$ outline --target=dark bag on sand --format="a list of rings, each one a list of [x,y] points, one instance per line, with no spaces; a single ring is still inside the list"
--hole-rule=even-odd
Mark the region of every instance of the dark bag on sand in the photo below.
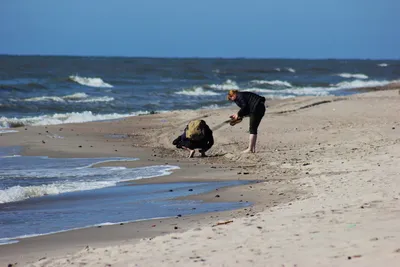
[[[190,121],[186,129],[186,138],[193,141],[198,141],[202,140],[205,136],[205,132],[204,130],[206,123],[204,120],[192,120],[194,121]]]

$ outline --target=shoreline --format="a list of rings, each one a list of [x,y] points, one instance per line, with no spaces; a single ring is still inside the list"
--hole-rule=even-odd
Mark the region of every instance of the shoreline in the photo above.
[[[165,265],[190,266],[198,264],[191,256],[203,258],[207,266],[242,266],[248,264],[262,265],[301,264],[297,266],[372,266],[379,261],[389,266],[400,259],[400,253],[396,253],[400,236],[398,209],[400,186],[396,181],[400,150],[399,130],[400,98],[397,91],[389,90],[343,97],[305,97],[271,102],[260,127],[258,153],[247,155],[239,153],[247,141],[247,120],[233,127],[224,126],[214,131],[216,143],[209,153],[212,157],[185,159],[186,151],[175,150],[171,143],[189,119],[204,118],[211,127],[217,127],[235,108],[158,114],[128,118],[118,121],[39,127],[26,127],[27,131],[7,135],[8,144],[24,145],[24,155],[75,156],[140,156],[141,160],[127,163],[126,167],[144,164],[170,164],[182,167],[166,177],[146,179],[132,183],[214,180],[220,181],[232,179],[260,181],[250,185],[221,189],[218,201],[233,200],[254,202],[253,206],[238,210],[161,220],[152,228],[154,221],[102,227],[86,229],[45,237],[24,240],[25,244],[12,244],[0,247],[0,258],[7,263],[25,264],[29,262],[36,266],[67,266],[71,263],[110,264],[114,266],[130,266],[132,262],[146,266],[159,266],[162,261]],[[188,198],[216,201],[215,192]],[[44,138],[45,131],[64,134],[65,139]],[[129,138],[115,139],[104,139],[104,134],[130,134]],[[231,221],[227,225],[212,227],[220,221]]]

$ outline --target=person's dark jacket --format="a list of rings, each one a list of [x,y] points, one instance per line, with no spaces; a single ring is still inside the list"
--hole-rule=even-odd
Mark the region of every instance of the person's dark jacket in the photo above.
[[[263,97],[251,92],[237,92],[237,96],[234,102],[240,107],[240,109],[237,116],[242,117],[247,116],[252,113],[256,111],[257,106],[261,103],[264,105],[265,101],[265,97]]]
[[[187,138],[186,136],[186,132],[187,128],[185,128],[184,132],[173,141],[173,145],[174,145],[178,148],[182,148],[182,146],[186,147],[190,149],[202,149],[203,151],[204,152],[208,150],[213,146],[214,142],[213,133],[211,129],[210,129],[208,125],[204,125],[204,138],[198,141],[194,141]]]

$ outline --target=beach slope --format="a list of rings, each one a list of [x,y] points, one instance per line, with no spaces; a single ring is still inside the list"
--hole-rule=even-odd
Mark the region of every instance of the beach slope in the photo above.
[[[251,211],[226,212],[217,217],[198,215],[194,220],[178,221],[180,231],[173,230],[171,221],[166,228],[156,233],[127,238],[113,239],[109,242],[104,240],[105,230],[97,234],[101,242],[88,241],[86,247],[72,243],[66,247],[60,246],[56,253],[47,253],[45,242],[28,258],[15,259],[19,266],[103,266],[332,266],[397,266],[400,261],[400,97],[396,89],[343,97],[303,97],[269,102],[269,107],[260,127],[256,154],[240,154],[246,148],[248,137],[248,118],[233,127],[222,123],[238,108],[167,113],[134,117],[118,121],[45,127],[32,127],[17,134],[3,135],[9,145],[25,145],[25,154],[45,154],[53,156],[83,155],[94,156],[114,154],[120,156],[139,154],[147,164],[158,162],[181,165],[182,169],[162,181],[187,180],[240,179],[259,180],[257,184],[223,191],[219,194],[227,200],[247,200],[255,203]],[[171,142],[182,131],[188,120],[201,117],[213,128],[216,144],[208,153],[210,157],[186,159],[187,152],[174,149]],[[38,131],[63,132],[67,130],[64,139],[47,138],[37,135]],[[0,248],[0,257],[4,263],[13,263],[13,258],[5,254],[6,246]],[[216,199],[215,193],[192,197],[211,201]],[[109,134],[126,134],[126,138],[104,138]],[[133,229],[120,227],[118,233]],[[148,231],[145,224],[142,232]]]

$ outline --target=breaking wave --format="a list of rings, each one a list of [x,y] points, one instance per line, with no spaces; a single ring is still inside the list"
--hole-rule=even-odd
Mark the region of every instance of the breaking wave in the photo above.
[[[345,73],[341,73],[336,75],[344,78],[349,78],[364,79],[368,79],[368,76],[364,74],[355,74]]]
[[[10,170],[6,169],[2,174],[2,179],[9,180],[23,181],[28,179],[35,180],[37,185],[25,184],[27,185],[15,185],[8,188],[0,190],[0,203],[6,203],[25,200],[31,198],[40,197],[48,195],[56,195],[69,192],[84,191],[113,186],[121,182],[163,176],[170,174],[172,170],[179,169],[177,166],[170,166],[158,165],[135,168],[117,167],[106,167],[92,168],[93,165],[109,161],[135,161],[139,159],[135,158],[121,158],[65,159],[67,166],[60,166],[60,164],[55,163],[51,166],[51,162],[58,162],[60,160],[43,158],[41,159],[36,159],[38,168],[32,169],[20,169]],[[12,158],[3,158],[2,160],[11,164],[19,162],[35,160],[34,158],[14,157]],[[78,166],[79,162],[93,162],[90,165],[81,167]],[[42,166],[46,161],[49,166]]]
[[[272,81],[262,80],[253,80],[249,83],[256,84],[263,85],[263,84],[279,86],[292,87],[292,83],[291,85],[289,82],[277,80]]]
[[[88,102],[109,102],[115,100],[113,99],[115,98],[106,96],[100,97],[90,97],[85,93],[75,93],[75,94],[63,96],[62,97],[56,96],[45,96],[23,99],[23,101],[30,102],[40,102],[47,101],[62,102],[66,102],[68,101],[77,103]]]
[[[292,68],[286,68],[287,71],[294,73],[296,72],[296,70]]]
[[[76,75],[75,76],[71,75],[70,77],[69,75],[69,79],[82,85],[93,87],[100,87],[109,88],[114,87],[110,84],[105,82],[100,78],[81,77]]]
[[[332,94],[333,91],[372,87],[379,87],[387,85],[398,81],[375,81],[373,80],[369,81],[359,80],[355,80],[350,82],[341,82],[336,84],[332,84],[327,87],[293,87],[282,89],[275,89],[251,88],[245,88],[241,91],[248,91],[261,94],[262,95],[269,98],[282,98],[300,96],[326,96]]]
[[[14,118],[0,117],[0,128],[11,128],[25,126],[53,125],[59,124],[76,123],[95,121],[111,120],[118,119],[131,116],[135,116],[145,114],[151,114],[147,111],[141,111],[128,114],[120,114],[116,113],[110,114],[94,114],[90,111],[85,111],[80,113],[76,112],[48,115],[36,116],[30,117],[18,118]]]
[[[202,87],[194,87],[196,88],[187,89],[181,90],[183,91],[176,92],[174,93],[179,95],[196,96],[212,96],[219,95],[218,93],[211,91],[204,90]]]
[[[239,87],[236,82],[229,79],[224,82],[225,83],[219,84],[213,84],[204,86],[205,88],[219,90],[224,90],[239,89]]]

